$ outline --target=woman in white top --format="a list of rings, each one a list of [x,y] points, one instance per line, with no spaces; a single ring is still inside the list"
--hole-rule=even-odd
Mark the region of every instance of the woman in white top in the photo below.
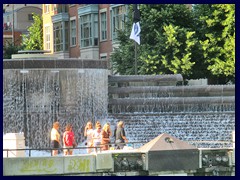
[[[92,138],[94,130],[93,132],[93,126],[92,122],[89,121],[86,126],[85,128],[84,135],[86,138],[87,136],[87,147],[93,147],[93,140]],[[91,153],[93,150],[93,148],[87,148],[87,153]]]
[[[92,139],[93,137],[93,143],[94,147],[99,146],[101,143],[102,138],[101,133],[101,124],[97,124],[99,125],[96,125],[96,129],[94,131]],[[95,147],[95,153],[97,149]]]
[[[53,125],[53,127],[51,131],[51,144],[52,148],[59,148],[60,146],[60,135],[58,131],[60,124],[59,126],[59,122],[54,122]],[[58,151],[59,150],[55,149],[53,150],[52,151],[52,155],[54,156],[58,155]]]

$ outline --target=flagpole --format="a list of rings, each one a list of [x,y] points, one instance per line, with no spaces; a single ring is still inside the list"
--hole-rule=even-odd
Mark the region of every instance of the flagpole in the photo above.
[[[133,22],[135,22],[135,23],[140,21],[140,11],[138,9],[137,4],[133,4],[133,12],[134,10],[133,17]],[[135,39],[134,43],[135,49],[135,75],[137,75],[137,44]]]
[[[137,75],[137,44],[134,40],[135,50],[135,75]]]

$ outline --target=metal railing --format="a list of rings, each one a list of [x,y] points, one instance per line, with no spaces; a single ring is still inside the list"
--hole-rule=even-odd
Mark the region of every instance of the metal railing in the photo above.
[[[101,152],[103,151],[102,148],[103,145],[108,145],[110,150],[110,146],[111,147],[116,147],[120,145],[125,145],[134,149],[138,148],[148,142],[125,142],[123,143],[115,143],[101,144],[98,146],[89,147],[87,146],[81,146],[69,148],[59,147],[61,148],[34,148],[16,149],[4,149],[2,150],[7,152],[6,158],[7,157],[9,157],[9,152],[18,151],[24,151],[26,155],[26,151],[28,151],[28,157],[32,157],[32,151],[46,151],[44,152],[49,151],[50,155],[51,157],[52,155],[52,150],[57,150],[61,153],[62,151],[66,149],[70,149],[79,150],[80,154],[88,154],[87,152],[83,153],[80,152],[80,150],[94,149],[96,153],[97,152]],[[217,143],[226,144],[233,143],[230,141],[189,141],[190,144],[197,143],[195,144],[204,143],[213,143],[211,144]],[[116,148],[114,148],[115,151]],[[195,147],[198,148],[200,147]]]
[[[32,151],[49,151],[49,152],[52,157],[52,150],[57,150],[61,152],[62,151],[66,149],[82,150],[93,149],[96,151],[94,152],[102,152],[102,146],[107,145],[110,147],[115,147],[119,145],[126,145],[133,148],[133,150],[136,146],[136,144],[140,144],[142,145],[146,143],[146,142],[126,142],[122,143],[115,143],[101,144],[98,146],[94,146],[90,147],[86,146],[81,146],[69,148],[70,147],[64,148],[65,147],[55,148],[32,148],[14,149],[4,149],[2,150],[7,152],[6,157],[9,157],[9,153],[13,151],[24,151],[26,155],[26,151],[28,151],[28,157],[32,157]],[[86,153],[88,152],[84,153],[82,154],[88,154]]]

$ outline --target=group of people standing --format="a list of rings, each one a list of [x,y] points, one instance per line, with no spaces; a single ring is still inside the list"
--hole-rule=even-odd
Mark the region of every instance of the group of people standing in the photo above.
[[[84,131],[84,135],[86,138],[87,153],[95,152],[100,149],[104,151],[109,149],[111,141],[111,135],[114,139],[114,142],[116,146],[115,148],[117,149],[121,149],[124,147],[124,143],[127,143],[128,141],[126,137],[124,127],[124,122],[119,120],[113,134],[110,125],[110,123],[105,123],[103,127],[99,121],[98,120],[95,124],[95,128],[93,127],[93,123],[90,121],[88,121],[85,127]],[[76,143],[74,135],[71,124],[67,124],[64,131],[62,140],[63,140],[64,155],[72,155],[73,153],[73,149],[76,145]],[[57,148],[59,148],[61,143],[60,142],[61,137],[59,131],[59,126],[60,128],[59,122],[53,122],[53,127],[51,131],[51,145],[53,149],[52,151],[52,155],[55,156],[59,153]]]
[[[71,149],[72,148],[76,146],[76,140],[75,142],[74,132],[72,130],[72,126],[71,124],[67,124],[64,131],[62,141],[63,139],[63,147],[65,148],[64,151],[64,155],[72,155],[73,153],[73,149]],[[59,128],[60,126],[59,122],[54,122],[53,125],[53,127],[51,131],[51,147],[53,148],[52,153],[53,157],[54,156],[58,155],[58,149],[56,148],[59,148],[61,143],[60,142],[61,137],[59,132]],[[70,148],[70,149],[66,149],[69,148]]]
[[[98,120],[95,125],[95,129],[94,130],[93,125],[91,121],[89,121],[85,127],[84,134],[85,137],[87,137],[87,141],[86,143],[87,147],[89,147],[87,150],[88,153],[90,153],[95,149],[90,147],[94,147],[101,145],[102,145],[101,150],[108,150],[108,145],[106,145],[110,143],[110,137],[112,134],[112,133],[109,122],[108,124],[107,122],[102,128],[100,123]]]
[[[111,135],[114,139],[114,142],[116,146],[116,149],[123,149],[124,146],[128,141],[126,137],[124,127],[124,123],[123,121],[119,121],[116,128],[115,129],[113,134],[109,123],[104,124],[103,129],[99,121],[96,122],[95,127],[94,129],[91,121],[89,121],[85,127],[84,134],[87,138],[87,143],[86,141],[87,148],[88,146],[87,152],[90,153],[97,150],[97,148],[101,148],[101,150],[109,150],[109,148],[111,145]],[[91,148],[93,147],[98,147],[96,148]]]

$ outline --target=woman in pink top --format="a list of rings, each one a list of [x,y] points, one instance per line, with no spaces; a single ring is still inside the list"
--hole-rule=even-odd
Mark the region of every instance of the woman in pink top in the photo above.
[[[63,135],[63,144],[64,148],[73,148],[73,144],[75,143],[74,134],[72,130],[72,126],[69,124],[67,124],[65,131]],[[64,155],[72,155],[73,153],[73,149],[64,149]]]

